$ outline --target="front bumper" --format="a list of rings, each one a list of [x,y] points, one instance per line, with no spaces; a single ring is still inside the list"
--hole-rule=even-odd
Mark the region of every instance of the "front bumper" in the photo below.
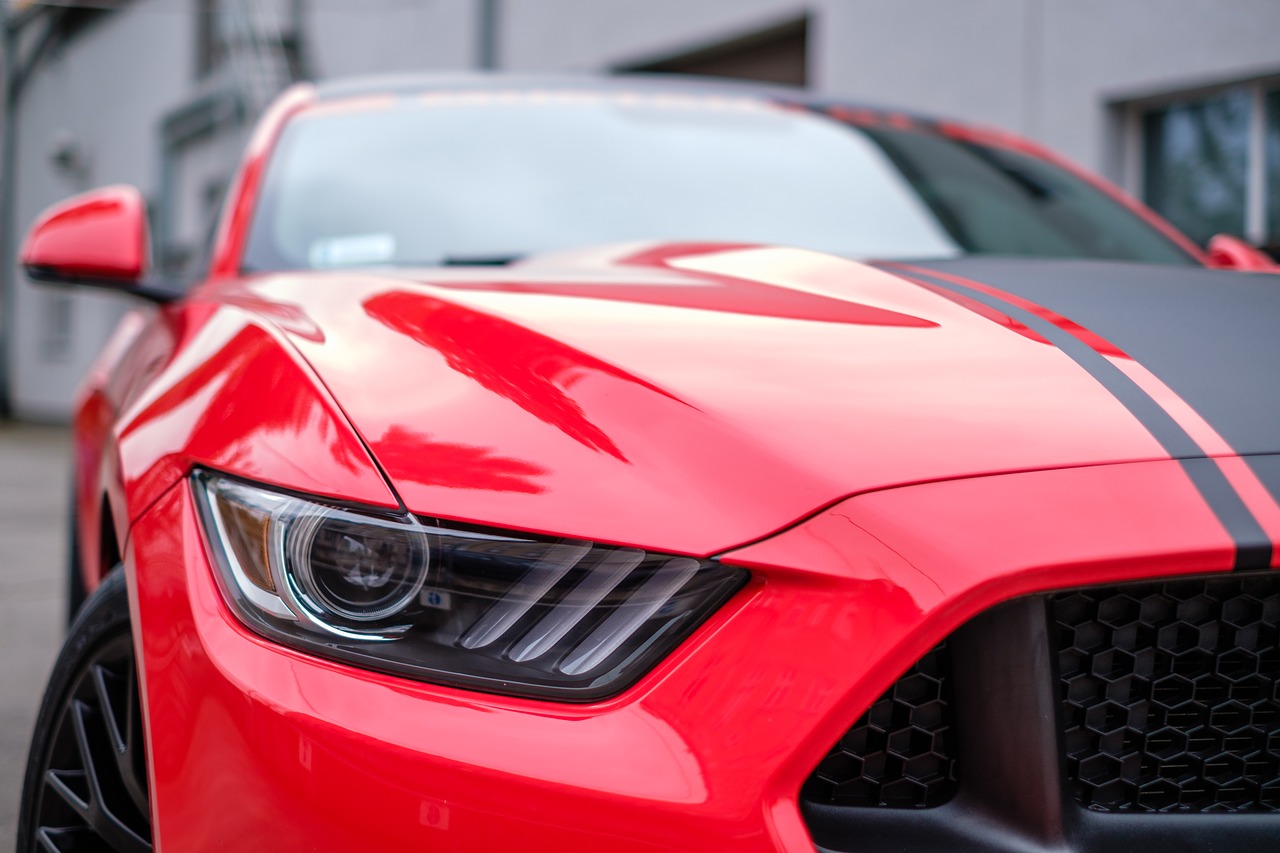
[[[217,593],[188,489],[176,485],[135,523],[127,550],[147,716],[154,829],[159,848],[184,851],[393,849],[600,851],[811,851],[814,845],[801,814],[800,789],[833,744],[899,675],[955,628],[1002,601],[1036,592],[1106,582],[1228,570],[1235,546],[1173,461],[985,477],[921,485],[853,497],[768,540],[725,554],[725,561],[753,569],[753,581],[666,660],[625,693],[607,702],[573,706],[472,693],[352,669],[281,648],[250,633],[236,621]]]

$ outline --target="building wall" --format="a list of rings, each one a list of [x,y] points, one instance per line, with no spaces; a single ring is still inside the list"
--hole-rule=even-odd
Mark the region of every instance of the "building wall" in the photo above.
[[[1280,3],[1270,0],[849,0],[612,0],[509,0],[502,6],[503,28],[499,56],[504,68],[522,71],[606,71],[693,50],[807,14],[811,16],[810,75],[817,90],[868,103],[893,105],[1002,126],[1037,139],[1092,168],[1108,167],[1108,103],[1122,98],[1280,72]]]
[[[1176,3],[1148,0],[1113,3],[1103,0],[1079,0],[1068,5],[1043,2],[1041,80],[1032,133],[1051,146],[1121,182],[1133,177],[1123,173],[1116,135],[1121,129],[1106,106],[1132,97],[1183,91],[1203,85],[1237,81],[1280,70],[1280,3],[1268,0],[1180,0]]]
[[[404,72],[466,69],[476,66],[476,20],[478,5],[474,0],[311,0],[306,7],[304,41],[312,73],[321,79],[366,74],[388,74]]]
[[[854,98],[889,103],[1003,126],[1039,140],[1083,164],[1118,176],[1108,104],[1125,97],[1171,91],[1280,71],[1280,3],[1268,0],[967,0],[828,0],[822,5],[817,79],[819,88]]]
[[[66,196],[94,186],[115,183],[132,183],[149,195],[155,192],[159,166],[157,118],[187,95],[192,75],[193,21],[187,0],[139,0],[127,11],[95,21],[42,64],[22,97],[17,128],[19,169],[16,178],[16,215],[20,235],[43,208]],[[69,402],[85,371],[130,302],[124,297],[78,291],[74,293],[33,286],[19,274],[15,289],[12,392],[15,411],[26,419],[65,419]],[[74,178],[56,169],[51,156],[57,144],[75,144],[86,160],[86,172]]]
[[[1271,0],[716,0],[499,0],[495,49],[498,67],[522,72],[603,71],[665,60],[809,16],[808,76],[815,88],[838,96],[1004,126],[1046,143],[1085,165],[1123,179],[1118,100],[1280,72],[1280,2]],[[132,182],[154,197],[159,171],[159,121],[194,95],[195,0],[137,0],[89,29],[44,65],[26,94],[20,128],[18,219],[26,224],[42,207],[89,184]],[[476,67],[478,59],[481,0],[304,0],[303,53],[317,77]],[[15,309],[15,407],[23,417],[65,417],[72,391],[126,304],[118,297],[88,294],[51,295],[20,281]],[[201,163],[177,207],[188,232],[200,215],[197,185],[218,171],[216,144],[191,161]],[[59,136],[79,141],[91,160],[88,174],[74,181],[56,171],[48,155]],[[59,338],[55,330],[69,306],[70,332]]]
[[[1017,130],[1026,129],[1026,105],[1032,98],[1033,76],[1027,73],[1034,57],[1025,35],[1033,25],[1033,0],[967,0],[958,4],[941,0],[828,0],[820,11],[818,52],[820,58],[815,74],[816,88],[856,100],[900,106],[923,112],[965,117]]]
[[[802,16],[812,4],[791,0],[607,0],[506,0],[500,4],[501,26],[498,55],[501,68],[527,72],[570,71],[602,71],[659,60]]]

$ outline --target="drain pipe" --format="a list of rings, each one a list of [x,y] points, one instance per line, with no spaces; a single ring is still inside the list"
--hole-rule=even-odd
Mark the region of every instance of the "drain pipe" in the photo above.
[[[17,66],[16,57],[20,32],[7,2],[0,2],[0,27],[3,33],[3,105],[3,128],[0,140],[0,421],[12,417],[12,382],[14,315],[16,296],[16,259],[14,227],[16,186],[16,125],[17,87],[15,77]]]

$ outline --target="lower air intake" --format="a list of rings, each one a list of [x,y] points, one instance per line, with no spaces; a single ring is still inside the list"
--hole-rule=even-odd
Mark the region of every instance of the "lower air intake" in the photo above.
[[[843,806],[864,806],[911,809],[938,806],[952,798],[956,785],[954,731],[949,710],[951,685],[948,652],[945,641],[927,654],[874,703],[823,760],[807,782],[802,796],[809,802]]]

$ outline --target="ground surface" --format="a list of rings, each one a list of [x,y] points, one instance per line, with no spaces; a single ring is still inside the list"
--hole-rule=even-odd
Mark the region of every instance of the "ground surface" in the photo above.
[[[70,472],[69,435],[66,429],[9,424],[0,420],[0,852],[13,850],[17,811],[27,747],[43,688],[62,637],[65,565],[65,528]]]

